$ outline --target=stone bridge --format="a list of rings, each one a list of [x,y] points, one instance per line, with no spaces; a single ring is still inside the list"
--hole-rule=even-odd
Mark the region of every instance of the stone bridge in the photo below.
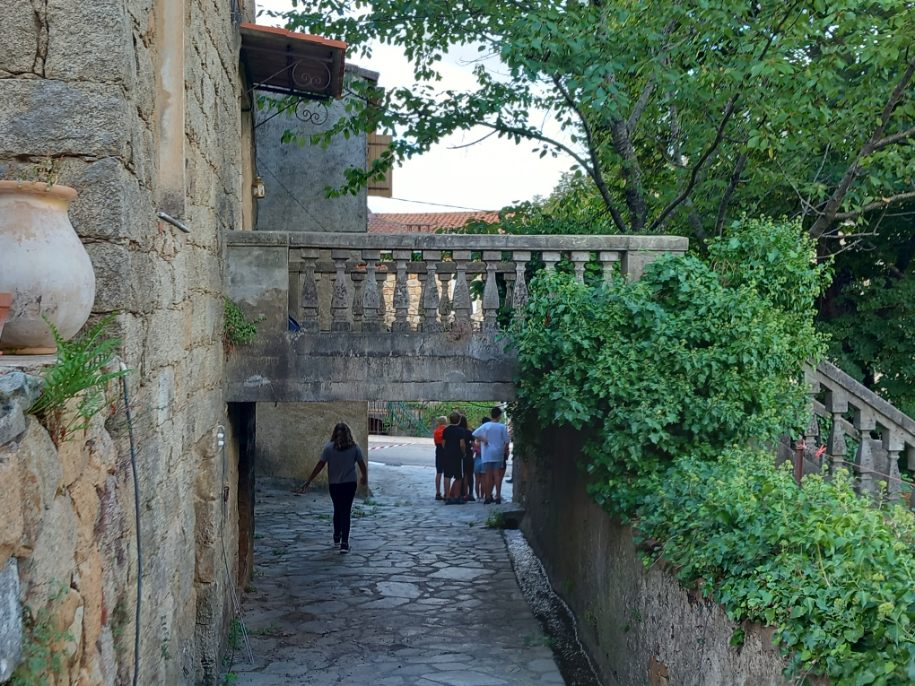
[[[579,279],[594,269],[605,278],[616,272],[637,280],[645,265],[665,253],[683,253],[687,248],[687,238],[661,236],[533,236],[452,234],[392,235],[313,232],[230,232],[226,234],[228,262],[228,294],[258,326],[255,342],[235,349],[227,364],[227,401],[236,402],[364,401],[377,400],[505,400],[513,398],[514,356],[500,324],[528,301],[528,274],[537,263],[550,270],[566,259]]]

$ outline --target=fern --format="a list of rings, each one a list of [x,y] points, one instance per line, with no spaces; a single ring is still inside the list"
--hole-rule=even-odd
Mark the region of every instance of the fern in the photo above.
[[[111,370],[116,352],[122,341],[118,338],[106,336],[108,329],[114,319],[112,314],[100,320],[86,331],[70,341],[63,340],[55,326],[46,319],[57,345],[57,362],[45,372],[42,394],[28,411],[38,416],[49,431],[54,441],[59,444],[73,432],[87,428],[90,420],[106,406],[105,390],[108,383],[126,374],[126,370]],[[68,408],[68,402],[76,397],[77,401],[75,408]]]

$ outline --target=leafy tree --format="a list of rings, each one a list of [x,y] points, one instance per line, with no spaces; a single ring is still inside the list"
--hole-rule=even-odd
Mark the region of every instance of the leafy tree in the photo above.
[[[350,169],[347,187],[351,190],[403,158],[421,153],[452,131],[479,126],[496,135],[531,143],[543,154],[567,154],[588,181],[608,224],[617,232],[667,231],[686,224],[697,239],[720,232],[736,207],[748,213],[799,214],[813,237],[836,237],[864,217],[915,196],[915,157],[912,153],[915,116],[915,13],[911,0],[794,0],[784,4],[725,0],[660,1],[392,0],[296,0],[286,19],[290,27],[345,39],[354,55],[370,57],[372,41],[401,46],[413,66],[418,86],[382,91],[354,83],[350,114],[322,137],[381,128],[397,134],[392,148],[368,170]],[[474,64],[475,88],[467,91],[437,89],[438,64],[450,48],[476,46],[481,55],[500,58]],[[540,127],[545,109],[565,132],[551,137]]]
[[[900,206],[900,212],[868,227],[855,249],[841,252],[834,257],[835,277],[820,304],[819,328],[831,336],[829,355],[846,371],[885,397],[910,416],[915,416],[915,320],[915,235],[912,229],[912,218],[915,214],[915,202]]]

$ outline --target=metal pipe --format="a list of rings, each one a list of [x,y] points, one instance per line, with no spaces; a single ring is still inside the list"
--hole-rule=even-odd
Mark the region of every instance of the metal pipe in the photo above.
[[[170,224],[174,226],[184,233],[190,233],[189,229],[184,223],[177,219],[164,212],[161,211],[157,212],[157,217]]]

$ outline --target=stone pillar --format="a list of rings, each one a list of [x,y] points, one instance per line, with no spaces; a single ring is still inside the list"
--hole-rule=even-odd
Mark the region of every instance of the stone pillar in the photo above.
[[[501,252],[491,251],[483,251],[483,257],[486,267],[486,276],[483,299],[483,331],[489,333],[498,332],[498,313],[500,302],[496,278],[496,266],[501,256]]]
[[[466,266],[471,256],[470,251],[460,250],[454,250],[453,257],[456,267],[455,282],[453,298],[454,324],[456,328],[465,328],[469,331],[471,327],[471,302],[469,289],[466,277]]]
[[[155,17],[157,46],[155,123],[157,139],[157,173],[155,197],[157,209],[177,218],[185,218],[186,187],[185,176],[186,161],[185,146],[185,33],[187,25],[184,0],[157,0],[155,4]]]
[[[517,316],[523,316],[523,311],[527,304],[529,299],[529,293],[525,278],[526,265],[530,260],[532,254],[528,251],[514,251],[513,256],[516,271],[514,288],[512,296],[512,306]]]
[[[393,297],[393,305],[395,313],[395,317],[392,327],[392,331],[397,332],[410,331],[410,325],[407,317],[409,306],[409,296],[407,280],[406,264],[413,254],[408,250],[395,250],[394,255],[396,266],[395,287]]]
[[[347,332],[352,330],[352,325],[349,319],[351,304],[351,299],[348,284],[349,278],[346,272],[346,263],[349,256],[346,251],[333,250],[331,255],[335,266],[335,272],[332,301],[332,322],[331,331]]]
[[[302,314],[300,324],[302,331],[314,333],[319,331],[318,293],[315,272],[316,262],[319,254],[317,250],[303,250],[302,254],[304,262],[301,283],[300,305]]]
[[[585,266],[590,259],[590,252],[586,251],[571,251],[571,259],[573,263],[576,280],[581,283],[584,283],[584,278]]]
[[[436,262],[441,259],[441,251],[423,251],[423,257],[426,263],[426,272],[422,296],[422,316],[421,331],[426,332],[440,332],[443,328],[437,317],[440,300],[438,290]]]
[[[380,252],[367,250],[362,252],[366,263],[366,272],[362,295],[363,321],[362,330],[366,332],[379,332],[383,329],[380,317],[381,301],[379,294],[379,286],[376,268]]]

